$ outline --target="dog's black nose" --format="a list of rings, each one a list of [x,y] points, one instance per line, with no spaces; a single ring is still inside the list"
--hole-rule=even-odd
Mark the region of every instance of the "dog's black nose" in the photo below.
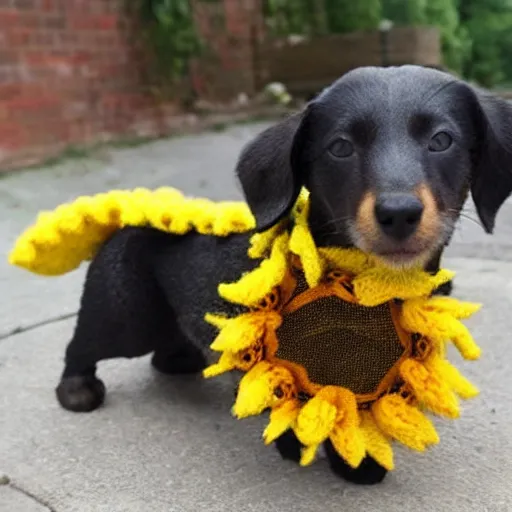
[[[375,213],[376,219],[382,231],[388,236],[397,240],[404,240],[413,234],[420,222],[423,212],[424,207],[419,198],[412,194],[394,193],[388,193],[378,196],[375,206]]]

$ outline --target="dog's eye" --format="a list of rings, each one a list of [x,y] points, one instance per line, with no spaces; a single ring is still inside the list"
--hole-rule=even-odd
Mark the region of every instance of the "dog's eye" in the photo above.
[[[354,152],[354,145],[349,140],[340,138],[333,142],[329,147],[329,152],[334,156],[338,158],[346,158],[351,156]]]
[[[429,150],[435,152],[441,152],[447,150],[451,146],[452,142],[452,137],[448,133],[444,132],[440,132],[435,135],[431,138],[429,145]]]

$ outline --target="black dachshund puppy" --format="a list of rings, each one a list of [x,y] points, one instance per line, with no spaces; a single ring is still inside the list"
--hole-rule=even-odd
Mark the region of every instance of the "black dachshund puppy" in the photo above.
[[[492,233],[496,214],[512,190],[512,105],[443,72],[414,66],[392,68],[363,68],[351,71],[321,93],[303,111],[264,131],[243,150],[236,169],[247,201],[257,221],[257,230],[265,230],[289,213],[303,185],[310,189],[310,225],[317,243],[324,246],[355,247],[375,255],[393,267],[422,263],[428,271],[435,271],[470,190],[484,229]],[[172,374],[199,372],[207,364],[202,350],[214,340],[214,329],[203,321],[206,312],[217,311],[233,312],[217,295],[218,283],[234,281],[256,265],[246,256],[249,234],[221,238],[191,234],[176,237],[151,228],[124,228],[112,236],[103,246],[89,267],[75,333],[67,349],[64,372],[56,393],[62,407],[74,411],[91,411],[103,403],[106,388],[96,374],[96,363],[109,358],[136,357],[153,352],[152,363],[161,372]],[[326,442],[326,451],[333,471],[356,483],[376,483],[384,478],[386,471],[368,456],[357,470],[351,469]],[[299,459],[300,444],[290,431],[276,442],[283,458]]]

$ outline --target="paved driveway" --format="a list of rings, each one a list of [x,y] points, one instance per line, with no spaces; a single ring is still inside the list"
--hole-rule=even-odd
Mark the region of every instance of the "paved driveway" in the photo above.
[[[109,390],[105,407],[91,414],[77,415],[60,409],[52,393],[62,368],[63,351],[74,327],[74,319],[65,317],[76,311],[85,270],[47,280],[7,266],[4,256],[0,261],[0,290],[2,301],[0,332],[0,512],[200,512],[277,511],[310,512],[321,511],[408,512],[414,509],[426,512],[509,512],[512,508],[512,203],[504,206],[494,237],[489,237],[471,220],[463,220],[445,264],[457,271],[457,296],[486,303],[486,308],[469,323],[485,353],[479,363],[461,364],[465,373],[482,388],[482,396],[466,404],[462,418],[454,423],[438,422],[442,443],[423,456],[400,450],[397,455],[397,469],[380,487],[358,488],[333,477],[322,460],[306,470],[281,461],[275,451],[261,443],[262,419],[235,422],[228,412],[233,398],[229,377],[204,382],[196,378],[174,379],[158,375],[151,369],[148,359],[102,362],[99,371]],[[5,255],[16,237],[40,209],[51,208],[78,195],[116,188],[169,185],[217,199],[240,197],[231,173],[240,147],[265,125],[236,126],[225,132],[156,142],[142,147],[105,152],[94,159],[69,161],[60,166],[0,177],[0,250]],[[468,206],[467,215],[476,217]]]

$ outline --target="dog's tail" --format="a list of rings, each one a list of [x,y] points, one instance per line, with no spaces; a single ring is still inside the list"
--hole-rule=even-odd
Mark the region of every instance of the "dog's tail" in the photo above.
[[[83,262],[93,258],[103,243],[117,231],[127,226],[141,226],[152,227],[173,234],[182,235],[192,231],[207,235],[222,236],[249,231],[255,227],[255,221],[247,205],[242,202],[214,202],[207,199],[188,198],[174,188],[161,188],[154,191],[140,188],[132,191],[117,190],[92,196],[82,196],[71,203],[63,204],[52,211],[40,213],[34,225],[28,228],[17,240],[9,256],[9,262],[37,274],[49,276],[60,275],[74,270]]]

